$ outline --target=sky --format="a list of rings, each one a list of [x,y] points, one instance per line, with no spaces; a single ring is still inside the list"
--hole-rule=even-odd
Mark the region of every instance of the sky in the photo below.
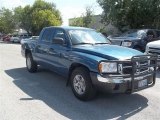
[[[85,12],[85,7],[90,6],[92,6],[94,10],[94,14],[97,15],[102,13],[102,9],[101,8],[96,1],[97,0],[46,0],[44,1],[51,2],[55,3],[58,10],[60,10],[62,17],[63,21],[63,25],[67,26],[68,24],[68,19],[71,18],[82,16],[80,15]],[[24,7],[26,5],[31,5],[33,4],[35,0],[0,0],[0,8],[4,7],[7,8],[12,9],[16,7],[21,5],[22,6]]]

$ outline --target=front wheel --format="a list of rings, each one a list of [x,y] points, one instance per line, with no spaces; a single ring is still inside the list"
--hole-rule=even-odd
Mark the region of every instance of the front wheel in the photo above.
[[[37,65],[35,61],[33,59],[31,53],[28,53],[26,57],[26,62],[27,70],[32,73],[37,71]]]
[[[80,67],[78,68],[77,68],[72,72],[71,79],[71,84],[72,90],[75,96],[79,99],[84,101],[93,99],[95,97],[96,93],[96,91],[91,81],[90,75],[88,70],[86,68]]]

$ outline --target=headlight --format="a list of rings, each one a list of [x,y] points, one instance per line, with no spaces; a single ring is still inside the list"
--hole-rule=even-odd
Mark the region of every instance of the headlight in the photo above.
[[[99,68],[99,72],[102,73],[116,73],[117,71],[117,63],[113,62],[101,62],[98,67]]]
[[[124,41],[123,43],[122,41],[122,46],[128,47],[132,45],[132,42],[128,42]]]

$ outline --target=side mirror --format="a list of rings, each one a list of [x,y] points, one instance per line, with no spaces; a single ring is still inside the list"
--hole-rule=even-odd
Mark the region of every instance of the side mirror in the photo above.
[[[52,41],[53,44],[65,45],[63,44],[65,43],[63,38],[55,37]]]

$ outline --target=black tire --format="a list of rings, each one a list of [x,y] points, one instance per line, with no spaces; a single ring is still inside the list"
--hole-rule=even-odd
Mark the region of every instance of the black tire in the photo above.
[[[96,95],[96,90],[93,85],[91,81],[90,74],[89,75],[89,70],[87,70],[87,69],[83,67],[79,67],[77,68],[72,72],[71,77],[71,87],[74,94],[79,100],[85,101],[93,99]],[[81,93],[83,94],[79,94],[76,90],[78,88],[75,88],[75,84],[74,82],[76,78],[75,78],[76,76],[80,76],[82,77],[85,84],[85,90]]]
[[[32,73],[36,72],[37,70],[37,64],[33,59],[31,53],[28,53],[26,56],[26,62],[27,70]],[[28,61],[29,62],[30,59],[30,65],[29,65]]]

